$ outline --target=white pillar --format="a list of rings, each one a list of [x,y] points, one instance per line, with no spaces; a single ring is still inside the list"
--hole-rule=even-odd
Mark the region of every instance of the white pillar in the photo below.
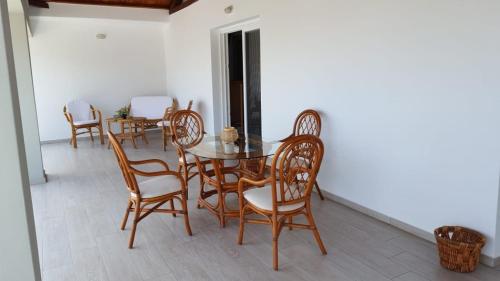
[[[42,159],[36,108],[32,76],[26,19],[22,6],[19,1],[20,8],[13,8],[9,6],[9,10],[10,26],[12,41],[19,99],[23,132],[30,184],[39,184],[45,182],[45,176]]]
[[[2,0],[0,4],[0,119],[2,123],[0,142],[0,174],[2,197],[2,204],[0,204],[0,220],[1,224],[0,239],[0,280],[19,281],[41,281],[32,208],[22,130],[20,113],[11,41],[7,3]]]

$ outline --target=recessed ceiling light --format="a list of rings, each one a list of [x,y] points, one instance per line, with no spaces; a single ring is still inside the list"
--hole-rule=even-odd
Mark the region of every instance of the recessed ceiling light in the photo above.
[[[233,5],[231,5],[227,7],[224,9],[224,11],[226,14],[230,14],[232,13],[234,9]]]

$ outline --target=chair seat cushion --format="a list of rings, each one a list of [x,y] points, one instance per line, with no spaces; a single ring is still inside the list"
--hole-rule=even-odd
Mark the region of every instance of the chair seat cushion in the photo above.
[[[96,126],[99,122],[99,120],[95,119],[91,120],[86,120],[74,121],[73,124],[77,126],[85,125],[96,124]]]
[[[187,164],[189,164],[196,163],[195,156],[193,154],[189,153],[185,153],[185,156]],[[179,157],[179,162],[183,162],[183,158],[181,157]]]
[[[170,126],[170,121],[161,121],[156,124],[158,127],[166,127]]]
[[[272,195],[271,185],[267,185],[261,188],[255,188],[248,190],[243,193],[244,198],[250,203],[255,206],[261,209],[265,210],[272,211],[273,204]],[[278,211],[282,212],[286,212],[295,210],[303,207],[306,204],[303,202],[294,204],[281,206],[278,206]]]
[[[149,179],[138,183],[142,198],[151,198],[160,196],[179,191],[181,190],[181,184],[179,180],[175,176],[169,175],[160,176]],[[133,193],[130,195],[135,196],[135,194]]]

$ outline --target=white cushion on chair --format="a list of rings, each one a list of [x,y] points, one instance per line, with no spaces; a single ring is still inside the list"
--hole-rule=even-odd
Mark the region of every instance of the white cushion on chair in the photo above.
[[[181,190],[181,183],[175,176],[169,175],[160,176],[149,179],[138,183],[139,188],[141,192],[141,198],[151,198],[160,196]],[[135,196],[135,194],[133,193],[130,195]]]
[[[195,157],[193,154],[189,153],[185,153],[185,157],[187,162],[187,164],[195,163],[196,162]],[[179,162],[183,162],[183,158],[181,157],[179,157]]]
[[[74,121],[73,124],[78,126],[92,124],[98,124],[99,122],[99,120],[95,119],[93,120],[86,120],[78,121]]]
[[[244,198],[250,203],[255,206],[261,209],[272,211],[273,204],[272,195],[271,185],[267,185],[261,188],[255,188],[248,190],[243,193]],[[306,204],[303,202],[300,203],[292,204],[290,205],[278,206],[278,211],[283,212],[292,211],[301,208]]]
[[[160,127],[169,127],[170,125],[170,121],[161,121],[157,123],[157,126]]]
[[[84,101],[80,100],[74,100],[69,102],[68,102],[66,106],[67,108],[67,112],[71,114],[73,118],[73,122],[75,123],[81,121],[85,121],[92,120],[92,116],[91,111],[90,104]]]
[[[171,107],[173,103],[173,98],[166,96],[138,96],[131,99],[130,115],[136,117],[143,117],[149,119],[162,119],[164,115],[165,111],[167,107]]]

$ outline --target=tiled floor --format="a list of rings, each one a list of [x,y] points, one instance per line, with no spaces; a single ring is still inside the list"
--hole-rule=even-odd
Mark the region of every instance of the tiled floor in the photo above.
[[[128,250],[127,244],[130,228],[120,232],[119,223],[126,205],[127,194],[114,154],[103,146],[83,140],[76,151],[67,143],[47,144],[42,146],[45,168],[49,177],[49,183],[32,187],[32,193],[40,258],[44,281],[103,281],[220,280],[292,280],[385,281],[389,280],[406,281],[491,281],[500,281],[500,271],[482,266],[476,272],[469,274],[460,274],[447,271],[439,266],[434,245],[331,201],[320,201],[313,195],[314,215],[329,254],[322,257],[310,231],[303,230],[283,231],[279,241],[280,253],[280,272],[272,271],[271,240],[271,230],[268,226],[250,225],[246,226],[244,246],[237,246],[236,241],[238,228],[237,220],[231,220],[225,229],[219,228],[217,221],[203,209],[196,209],[197,179],[191,181],[189,207],[193,237],[186,236],[182,218],[163,214],[154,214],[139,223],[134,250]],[[152,136],[149,145],[139,144],[137,151],[126,144],[126,150],[131,159],[158,158],[165,160],[175,168],[177,159],[171,146],[167,152],[162,151],[159,138]]]

